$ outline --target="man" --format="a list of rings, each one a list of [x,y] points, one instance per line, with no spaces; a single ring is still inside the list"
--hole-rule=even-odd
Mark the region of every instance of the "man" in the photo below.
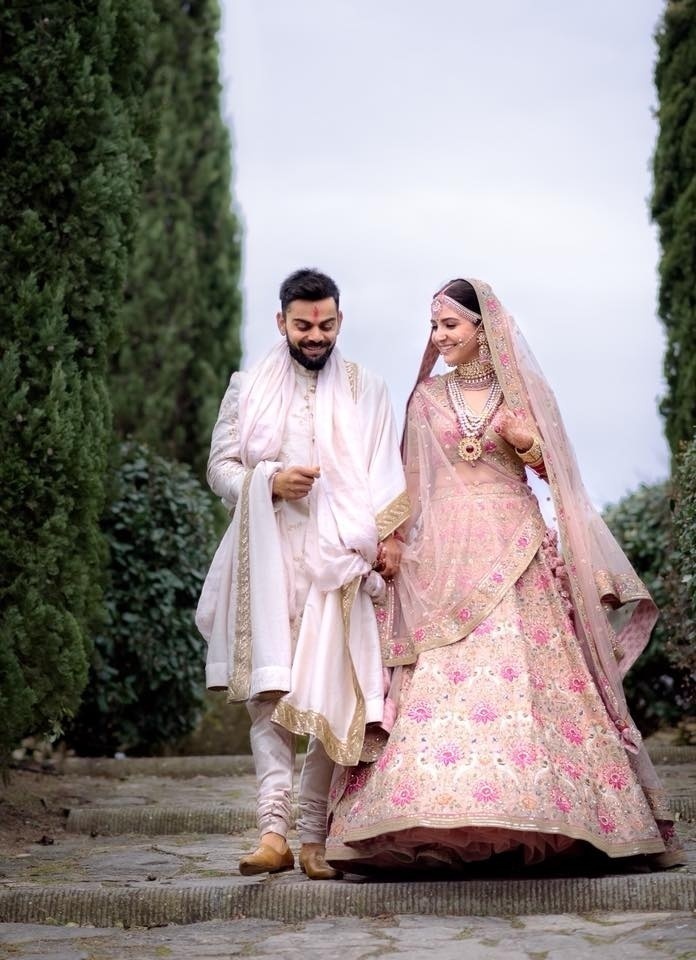
[[[327,795],[335,763],[354,765],[361,756],[366,725],[382,721],[383,679],[374,601],[386,580],[397,572],[401,548],[393,533],[408,515],[408,502],[391,405],[383,381],[340,356],[335,344],[343,321],[335,281],[313,269],[294,272],[281,284],[277,326],[283,339],[248,373],[233,373],[213,433],[207,476],[211,487],[235,514],[212,563],[198,607],[197,624],[209,643],[206,673],[209,688],[228,688],[230,700],[246,700],[252,723],[250,736],[257,777],[260,847],[240,861],[240,873],[249,875],[293,869],[295,860],[286,840],[290,825],[295,733],[310,735],[298,796],[301,869],[312,879],[329,879],[339,875],[325,860]]]

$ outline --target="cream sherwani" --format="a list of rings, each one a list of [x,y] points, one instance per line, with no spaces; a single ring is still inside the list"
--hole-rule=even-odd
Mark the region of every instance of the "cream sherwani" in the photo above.
[[[230,700],[247,700],[252,718],[251,738],[259,782],[259,827],[286,834],[292,773],[292,732],[311,735],[307,764],[300,785],[300,835],[303,842],[324,841],[325,799],[333,761],[350,766],[360,758],[366,724],[383,720],[382,667],[374,606],[368,593],[376,577],[370,572],[379,540],[389,535],[408,515],[408,503],[391,405],[383,381],[356,365],[344,362],[336,349],[323,371],[312,373],[288,358],[284,342],[250,372],[233,374],[214,429],[208,469],[209,484],[235,514],[210,567],[197,612],[197,625],[208,641],[207,686],[228,689]],[[322,472],[308,497],[295,501],[272,501],[271,486],[275,472],[295,465],[319,466]]]

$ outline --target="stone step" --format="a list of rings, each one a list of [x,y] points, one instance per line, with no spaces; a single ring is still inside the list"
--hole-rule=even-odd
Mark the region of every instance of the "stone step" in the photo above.
[[[184,834],[233,834],[243,832],[256,826],[256,811],[253,805],[238,806],[218,803],[198,805],[159,805],[82,807],[70,810],[65,828],[71,833],[98,835],[141,834],[150,836]],[[696,821],[696,792],[688,794],[670,797],[671,808],[680,821]]]
[[[611,911],[689,911],[696,908],[696,875],[673,873],[621,876],[508,879],[473,878],[456,881],[369,882],[363,881],[289,881],[283,877],[239,883],[234,880],[160,886],[138,884],[117,888],[97,884],[41,886],[33,885],[0,890],[0,922],[92,925],[97,926],[147,927],[249,917],[280,920],[293,923],[324,917],[375,917],[388,915],[453,916],[514,916],[540,914],[592,913]]]
[[[247,755],[231,755],[227,756],[153,757],[98,758],[65,757],[57,767],[58,772],[71,775],[116,778],[121,778],[133,775],[190,778],[201,776],[238,776],[253,773],[253,759]],[[648,753],[655,764],[696,764],[696,746],[665,745],[648,742]],[[300,767],[304,757],[298,755],[296,766]]]

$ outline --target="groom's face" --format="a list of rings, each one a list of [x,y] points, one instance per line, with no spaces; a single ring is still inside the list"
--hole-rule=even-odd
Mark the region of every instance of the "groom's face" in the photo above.
[[[308,370],[321,370],[326,363],[335,345],[342,321],[342,315],[333,297],[317,301],[295,300],[290,303],[284,313],[277,313],[277,323],[280,331],[286,338],[291,356]]]

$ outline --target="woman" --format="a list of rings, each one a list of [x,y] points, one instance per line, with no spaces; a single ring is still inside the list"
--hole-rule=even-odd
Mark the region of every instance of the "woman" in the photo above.
[[[528,864],[586,842],[611,857],[649,855],[657,867],[683,863],[661,787],[627,707],[620,679],[646,644],[657,614],[652,600],[588,498],[553,395],[515,323],[485,282],[454,280],[438,291],[431,304],[431,334],[407,411],[404,456],[413,514],[407,526],[395,605],[381,609],[384,663],[393,669],[388,708],[396,703],[396,716],[388,739],[373,761],[345,771],[333,789],[327,856],[336,866],[455,865],[518,850]],[[555,532],[548,530],[526,478],[527,466],[549,482],[565,562],[557,554]],[[443,376],[428,377],[439,354],[452,370]]]

